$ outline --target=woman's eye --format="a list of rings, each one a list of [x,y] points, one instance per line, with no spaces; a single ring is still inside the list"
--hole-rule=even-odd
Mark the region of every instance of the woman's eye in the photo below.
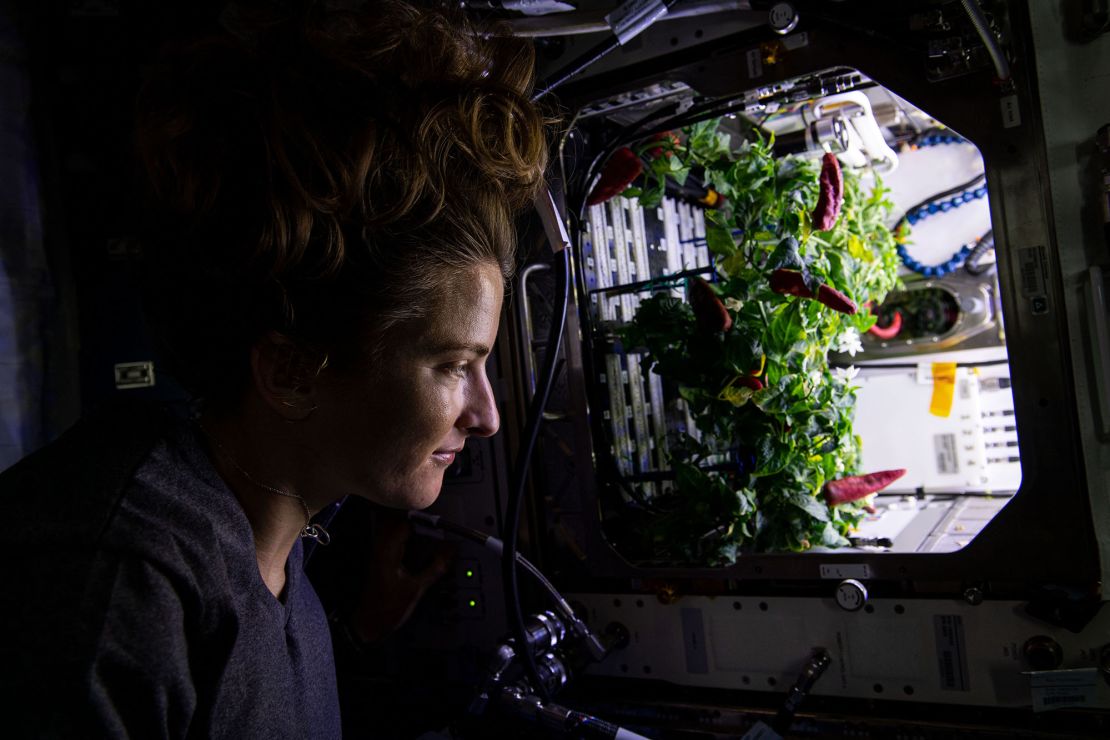
[[[468,363],[464,362],[456,362],[458,363],[453,363],[443,366],[443,371],[452,376],[459,377],[465,377]]]

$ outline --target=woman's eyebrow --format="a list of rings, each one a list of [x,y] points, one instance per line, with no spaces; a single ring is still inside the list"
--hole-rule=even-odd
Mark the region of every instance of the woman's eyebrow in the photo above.
[[[438,342],[434,341],[429,344],[427,349],[430,354],[442,354],[451,352],[464,351],[470,352],[480,357],[484,357],[490,353],[491,348],[481,343],[477,343],[446,341]]]

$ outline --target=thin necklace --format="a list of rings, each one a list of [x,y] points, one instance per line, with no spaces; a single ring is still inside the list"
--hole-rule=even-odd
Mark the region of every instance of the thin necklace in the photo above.
[[[285,491],[257,480],[237,462],[231,454],[214,435],[209,432],[198,419],[196,423],[198,427],[213,444],[221,455],[249,482],[256,486],[272,493],[297,500],[301,505],[304,511],[306,523],[300,532],[300,537],[313,539],[322,546],[330,544],[330,535],[322,524],[311,522],[311,515],[310,510],[304,498],[295,492]]]

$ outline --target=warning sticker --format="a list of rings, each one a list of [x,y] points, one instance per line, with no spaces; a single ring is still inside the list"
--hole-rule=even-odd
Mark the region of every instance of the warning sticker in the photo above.
[[[941,689],[953,691],[970,691],[964,628],[960,615],[934,615],[934,622],[937,650],[937,655]]]
[[[1047,287],[1047,267],[1044,246],[1020,248],[1017,253],[1020,276],[1021,292],[1024,297],[1029,300],[1033,314],[1039,315],[1048,313]]]
[[[956,434],[934,434],[934,442],[937,470],[941,474],[950,475],[959,473],[959,466],[957,452]]]

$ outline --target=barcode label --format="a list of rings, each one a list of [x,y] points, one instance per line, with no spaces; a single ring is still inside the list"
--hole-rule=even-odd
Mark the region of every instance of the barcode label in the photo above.
[[[761,55],[761,51],[758,49],[747,50],[746,57],[748,76],[751,80],[761,77],[763,73],[763,69]]]
[[[1048,313],[1048,302],[1046,290],[1047,278],[1047,268],[1044,247],[1039,246],[1018,249],[1019,276],[1022,295],[1028,299],[1033,313],[1039,315]]]
[[[933,436],[936,458],[937,472],[946,475],[959,474],[956,434],[938,434]]]
[[[954,691],[970,691],[970,686],[968,672],[964,630],[961,616],[955,615],[935,615],[934,622],[941,690]]]
[[[1036,261],[1030,260],[1022,263],[1020,267],[1021,273],[1021,281],[1023,293],[1027,295],[1039,292],[1039,274]]]
[[[1067,669],[1029,672],[1033,711],[1039,712],[1057,709],[1091,706],[1097,700],[1097,685],[1100,681],[1098,668],[1084,668],[1082,669]]]

